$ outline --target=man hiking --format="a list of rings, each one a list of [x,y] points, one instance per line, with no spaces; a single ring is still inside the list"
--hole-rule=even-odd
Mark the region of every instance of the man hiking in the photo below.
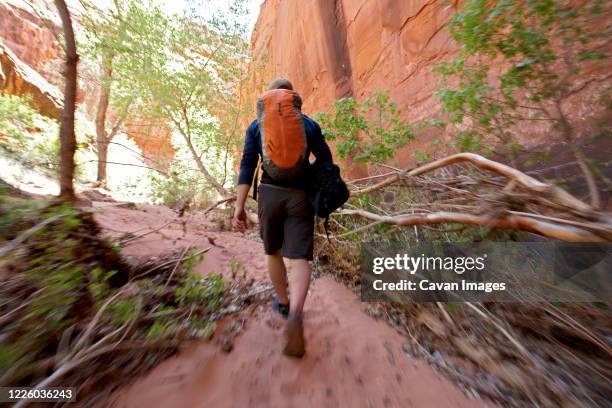
[[[303,334],[303,309],[310,283],[311,273],[309,262],[313,257],[314,211],[307,195],[309,157],[312,152],[318,162],[332,162],[331,152],[317,123],[301,113],[301,99],[287,79],[281,77],[274,80],[257,102],[258,116],[247,129],[238,182],[237,195],[233,224],[237,230],[244,231],[248,225],[244,205],[261,155],[262,161],[262,174],[258,194],[258,215],[260,227],[260,235],[263,241],[269,275],[276,292],[272,305],[275,311],[288,320],[285,331],[286,341],[283,352],[288,356],[301,357],[305,354],[305,344]],[[287,293],[288,269],[290,298]]]

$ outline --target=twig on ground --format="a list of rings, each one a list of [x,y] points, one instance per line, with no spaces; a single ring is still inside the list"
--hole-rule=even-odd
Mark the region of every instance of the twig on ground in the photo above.
[[[176,221],[177,221],[177,218],[171,220],[156,228],[141,234],[121,240],[118,242],[120,246],[124,246],[128,243],[132,241],[136,240],[153,233],[157,232]]]
[[[177,258],[176,263],[164,285],[164,289],[167,287],[179,266],[180,266],[183,260],[183,259],[189,250],[199,238],[193,240],[189,245],[185,247],[179,257]]]

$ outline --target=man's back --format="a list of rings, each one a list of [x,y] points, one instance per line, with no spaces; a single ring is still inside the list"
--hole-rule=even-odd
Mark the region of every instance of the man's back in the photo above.
[[[249,126],[246,131],[245,141],[242,159],[240,166],[240,174],[238,180],[238,184],[252,184],[253,177],[262,153],[261,135],[258,121],[256,118]],[[309,152],[313,153],[317,160],[332,162],[332,157],[330,149],[325,141],[319,126],[315,121],[303,114],[304,127],[307,139],[307,148]],[[271,178],[263,168],[261,178],[261,183],[274,185],[287,188],[306,189],[307,175],[303,175],[294,179],[285,182],[277,181]]]

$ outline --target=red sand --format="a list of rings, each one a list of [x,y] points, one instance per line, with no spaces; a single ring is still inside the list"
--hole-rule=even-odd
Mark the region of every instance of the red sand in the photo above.
[[[245,328],[235,341],[231,353],[222,352],[214,339],[209,342],[197,342],[185,347],[179,354],[162,363],[145,376],[115,393],[105,406],[142,408],[187,407],[463,407],[487,406],[484,402],[468,398],[449,381],[439,376],[424,362],[410,358],[402,351],[403,337],[384,323],[375,320],[363,313],[364,305],[353,293],[328,276],[314,280],[305,308],[305,332],[308,354],[301,360],[287,358],[281,354],[283,321],[266,306],[256,308]],[[158,255],[175,247],[183,247],[193,242],[194,248],[211,248],[202,264],[196,268],[202,273],[219,272],[229,276],[231,259],[241,261],[248,277],[266,279],[264,258],[261,244],[233,232],[211,232],[209,223],[201,217],[191,216],[185,237],[180,222],[135,241],[124,250],[126,254],[145,257]],[[149,226],[157,227],[174,218],[175,214],[166,207],[141,206],[144,211],[132,210],[114,207],[98,208],[97,220],[114,235],[119,231],[132,231]],[[209,237],[217,246],[211,245]]]

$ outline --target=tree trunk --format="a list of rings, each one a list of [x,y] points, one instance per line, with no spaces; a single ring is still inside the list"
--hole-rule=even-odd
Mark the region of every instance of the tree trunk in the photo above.
[[[173,120],[179,131],[179,132],[183,137],[200,171],[203,175],[207,182],[223,197],[228,196],[228,192],[224,189],[223,185],[218,182],[210,173],[204,165],[200,157],[195,149],[191,140],[191,133],[189,125],[189,119],[186,112],[186,109],[183,109],[183,118],[185,121],[185,129],[180,124],[180,122],[173,118]]]
[[[106,186],[107,168],[107,164],[109,143],[106,141],[98,139],[97,142],[97,183],[101,186]]]
[[[112,55],[108,54],[104,54],[101,65],[101,86],[97,109],[95,122],[96,126],[96,137],[98,158],[97,175],[97,183],[104,186],[106,182],[106,164],[108,153],[108,145],[111,140],[106,130],[106,119],[110,97],[110,82],[112,75]]]
[[[224,197],[228,195],[228,193],[223,187],[208,171],[202,162],[201,158],[198,155],[189,137],[183,135],[185,140],[196,163],[199,169],[208,183],[222,196]]]
[[[76,48],[75,38],[69,11],[64,0],[54,0],[62,22],[66,46],[66,57],[64,75],[65,81],[64,104],[60,126],[60,197],[67,200],[75,200],[73,182],[75,165],[74,160],[74,156],[76,149],[76,139],[74,127],[74,121],[76,102],[77,78],[77,70],[78,56]]]

